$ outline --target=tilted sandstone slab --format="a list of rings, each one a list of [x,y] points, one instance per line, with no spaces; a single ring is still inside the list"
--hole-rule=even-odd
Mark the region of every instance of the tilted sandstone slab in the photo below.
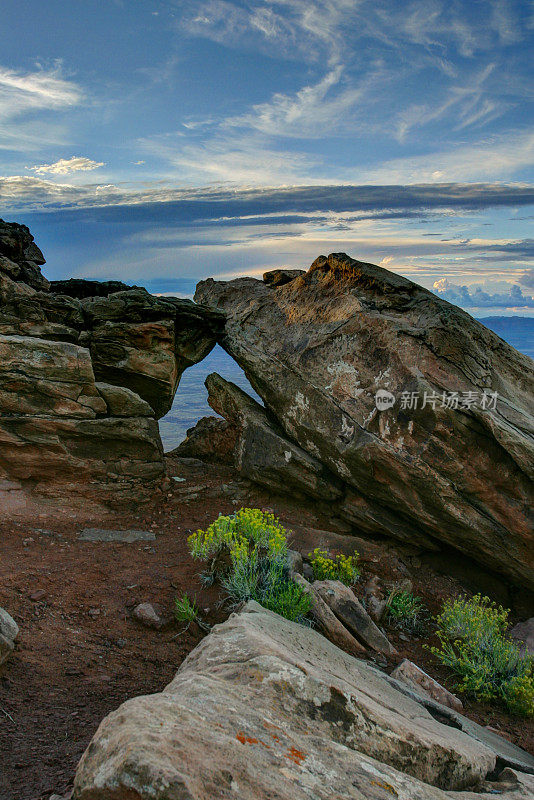
[[[446,790],[476,789],[496,764],[496,752],[458,729],[438,723],[416,700],[403,694],[376,669],[341,651],[314,630],[290,622],[252,602],[212,631],[182,664],[174,680],[161,693],[129,700],[102,722],[78,766],[74,791],[75,800],[196,800],[239,797],[245,800],[322,800],[340,798],[359,800],[389,800],[394,797],[416,800],[444,800],[451,795]]]
[[[203,281],[198,285],[195,300],[226,312],[227,320],[221,343],[243,368],[249,380],[288,437],[330,469],[347,487],[346,499],[339,510],[342,516],[365,531],[386,534],[429,547],[443,541],[520,584],[534,589],[533,480],[534,466],[533,363],[466,313],[399,275],[341,254],[318,257],[307,273],[275,289],[250,277],[227,282]],[[379,388],[392,393],[397,398],[393,407],[378,411],[374,397]],[[481,409],[483,392],[498,394],[496,408]],[[443,394],[459,398],[458,408],[443,403]],[[409,409],[403,401],[419,396],[418,408]],[[467,401],[474,396],[479,399],[476,406]]]
[[[208,391],[208,401],[211,407],[233,425],[237,435],[237,441],[234,451],[234,464],[242,475],[270,489],[280,492],[290,492],[311,496],[317,501],[332,501],[340,498],[342,494],[338,480],[317,460],[287,438],[283,430],[274,420],[270,419],[261,405],[234,384],[224,379],[215,372],[206,377],[205,385]]]

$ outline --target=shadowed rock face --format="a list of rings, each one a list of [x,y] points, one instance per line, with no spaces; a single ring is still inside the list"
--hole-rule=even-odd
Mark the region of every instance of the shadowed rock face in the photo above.
[[[534,474],[533,363],[466,313],[406,279],[371,264],[355,261],[342,253],[319,257],[306,273],[277,288],[249,277],[228,282],[203,281],[197,286],[196,301],[224,311],[228,318],[220,342],[242,367],[252,385],[290,439],[325,466],[343,483],[346,494],[339,513],[365,531],[384,533],[432,547],[437,540],[449,544],[525,586],[534,587],[534,539],[531,512]],[[442,407],[443,394],[457,393],[460,399],[474,396],[478,398],[477,406]],[[388,390],[397,398],[393,407],[379,412],[374,399],[378,389]],[[496,408],[483,411],[480,406],[483,390],[498,393]],[[419,396],[418,408],[402,408],[401,399]],[[432,402],[421,408],[425,392]]]
[[[330,502],[339,500],[342,494],[337,481],[320,462],[286,437],[279,425],[268,417],[264,408],[234,384],[225,380],[215,372],[207,377],[205,384],[208,391],[208,402],[215,411],[225,417],[232,426],[237,440],[234,450],[233,463],[242,474],[257,483],[282,494],[290,492],[301,496],[310,496],[316,501]]]
[[[21,486],[41,488],[66,481],[81,491],[91,482],[127,490],[153,486],[164,476],[163,453],[156,419],[169,411],[182,371],[204,357],[215,344],[215,333],[222,323],[221,315],[186,300],[153,297],[144,289],[116,282],[74,281],[53,282],[52,290],[38,267],[45,262],[27,227],[0,221],[0,503],[9,508],[11,494],[20,492]]]

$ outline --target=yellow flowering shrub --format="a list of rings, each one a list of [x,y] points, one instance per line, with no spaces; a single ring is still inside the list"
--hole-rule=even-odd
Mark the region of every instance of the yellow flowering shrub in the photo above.
[[[358,554],[355,550],[353,555],[348,557],[342,554],[338,554],[333,559],[329,556],[327,551],[320,548],[315,548],[309,555],[315,580],[337,580],[349,586],[355,584],[361,574],[357,566]]]
[[[462,598],[445,601],[441,612],[436,618],[437,633],[441,646],[430,648],[434,655],[445,665],[451,667],[458,677],[457,690],[468,693],[477,699],[489,701],[500,700],[514,713],[530,716],[534,714],[534,660],[506,635],[509,611],[478,594],[470,599]]]
[[[212,572],[207,574],[210,581],[214,578],[216,559],[221,554],[228,554],[231,566],[219,575],[220,581],[235,604],[253,598],[266,607],[291,620],[303,621],[311,606],[311,600],[293,580],[289,574],[287,532],[274,515],[257,509],[243,508],[232,515],[219,517],[205,531],[199,530],[189,536],[187,541],[192,556],[197,559],[212,562]]]

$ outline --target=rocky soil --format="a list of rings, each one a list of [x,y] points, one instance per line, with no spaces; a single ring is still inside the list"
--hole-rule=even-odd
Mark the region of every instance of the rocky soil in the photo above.
[[[101,517],[71,511],[67,503],[53,514],[43,512],[42,517],[0,524],[3,557],[0,566],[0,606],[9,610],[21,628],[15,652],[0,669],[0,797],[5,800],[47,800],[54,791],[61,795],[69,791],[79,759],[103,717],[130,697],[160,691],[173,677],[182,660],[206,634],[195,625],[181,635],[182,626],[170,625],[158,630],[142,626],[131,615],[137,603],[149,602],[160,608],[163,618],[171,616],[174,598],[186,591],[197,599],[205,620],[211,624],[223,621],[229,614],[216,588],[203,588],[198,578],[199,564],[190,559],[185,542],[187,533],[242,505],[272,508],[294,532],[294,540],[303,553],[328,542],[340,550],[354,545],[354,540],[338,530],[327,534],[329,521],[308,508],[243,482],[232,469],[169,459],[170,473],[186,480],[174,482],[165,497],[144,508],[124,510]],[[463,591],[462,582],[424,567],[414,553],[383,541],[355,542],[362,555],[363,573],[360,588],[373,573],[388,581],[413,580],[414,591],[424,597],[431,610],[437,610],[440,598]],[[464,700],[465,713],[480,724],[493,727],[534,754],[534,724],[511,716],[496,708]],[[448,686],[452,685],[445,669],[437,667],[419,639],[402,637],[392,628],[387,632],[399,655],[381,662],[389,672],[404,657],[410,658]],[[155,531],[155,542],[112,543],[79,541],[80,531],[87,527]],[[478,572],[478,582],[485,588],[492,577]],[[505,590],[496,583],[496,594]]]

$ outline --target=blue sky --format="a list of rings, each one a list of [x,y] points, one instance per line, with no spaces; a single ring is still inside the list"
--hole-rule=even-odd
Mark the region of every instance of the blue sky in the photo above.
[[[476,313],[515,313],[534,315],[534,184],[533,69],[534,3],[529,0],[422,0],[413,3],[388,0],[141,0],[3,1],[0,28],[0,217],[28,223],[47,258],[46,274],[53,278],[72,276],[120,279],[145,284],[154,291],[190,294],[197,279],[208,276],[254,275],[278,266],[307,267],[318,254],[342,250],[406,275]]]

